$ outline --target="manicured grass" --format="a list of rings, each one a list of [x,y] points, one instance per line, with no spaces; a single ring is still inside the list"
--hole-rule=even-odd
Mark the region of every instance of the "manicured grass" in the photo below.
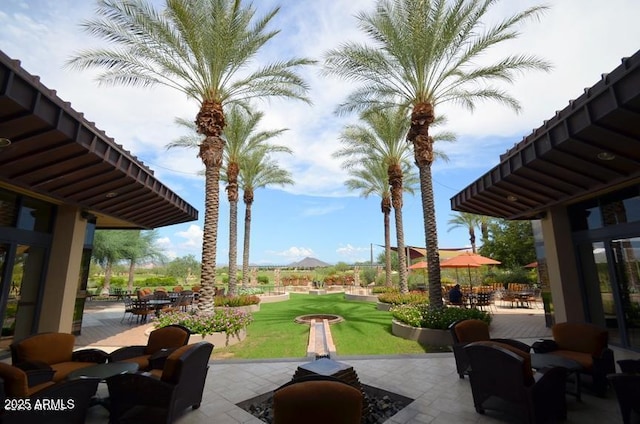
[[[374,303],[345,301],[343,293],[323,295],[290,294],[290,300],[283,302],[262,304],[259,312],[254,313],[254,322],[248,327],[246,341],[214,352],[213,358],[234,358],[247,359],[270,358],[305,358],[310,326],[294,323],[295,316],[318,313],[336,314],[342,316],[346,321],[331,326],[331,331],[338,355],[364,355],[409,354],[425,353],[425,349],[416,342],[396,337],[391,334],[391,313],[384,311],[379,311]]]

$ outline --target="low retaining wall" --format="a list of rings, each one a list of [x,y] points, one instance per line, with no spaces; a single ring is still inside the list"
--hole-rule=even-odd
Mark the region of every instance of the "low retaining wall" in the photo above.
[[[392,334],[405,339],[418,341],[422,345],[443,347],[452,345],[453,343],[449,330],[443,330],[412,327],[393,319],[392,322]]]
[[[345,293],[345,300],[351,301],[370,302],[378,302],[378,295],[361,294],[349,293]]]
[[[281,293],[283,294],[271,295],[257,295],[261,298],[261,303],[273,303],[278,302],[285,301],[290,299],[289,293]]]
[[[234,345],[240,342],[245,340],[246,336],[246,329],[242,329],[236,336],[230,335],[227,341],[227,336],[225,332],[220,332],[209,335],[204,336],[204,337],[200,334],[192,334],[189,339],[189,344],[197,343],[204,340],[209,342],[214,345],[214,350],[218,348],[222,348]]]

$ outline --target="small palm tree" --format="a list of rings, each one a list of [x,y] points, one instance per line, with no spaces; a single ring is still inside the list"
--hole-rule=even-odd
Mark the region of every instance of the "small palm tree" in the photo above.
[[[448,220],[449,227],[448,232],[456,228],[466,228],[469,233],[469,238],[472,250],[473,253],[477,253],[476,245],[476,241],[475,228],[479,226],[479,216],[471,213],[461,212],[457,212],[459,213],[451,214],[452,218]]]
[[[284,146],[268,144],[268,140],[283,133],[286,129],[266,131],[256,131],[263,116],[262,112],[249,113],[245,109],[236,106],[231,109],[227,115],[227,126],[224,131],[224,136],[226,143],[224,154],[225,163],[223,167],[225,174],[223,179],[227,184],[226,188],[230,209],[229,232],[229,271],[228,294],[237,295],[237,207],[239,195],[238,186],[238,178],[243,160],[257,150],[263,155],[275,152],[284,152],[291,153],[290,149]]]
[[[347,169],[360,164],[363,159],[380,161],[386,165],[388,182],[391,188],[391,202],[394,210],[399,268],[399,279],[400,291],[404,293],[408,292],[407,265],[402,216],[404,163],[409,161],[411,152],[410,145],[405,142],[408,124],[402,108],[390,108],[386,109],[374,109],[365,111],[360,115],[364,125],[348,125],[342,133],[341,138],[344,147],[333,154],[337,157],[347,158],[343,165]],[[450,133],[438,134],[440,140],[452,141],[456,137]],[[438,157],[446,160],[446,156],[439,152],[435,152]]]
[[[383,161],[371,159],[365,159],[358,167],[349,169],[350,178],[344,183],[351,191],[360,191],[360,195],[366,198],[372,195],[378,195],[381,199],[381,211],[383,215],[384,236],[385,244],[385,286],[392,286],[391,252],[390,233],[390,215],[392,208],[390,187],[388,181],[388,168]],[[413,172],[409,163],[406,161],[402,163],[403,169],[403,190],[407,193],[414,194],[414,189],[418,182],[417,175]]]
[[[401,109],[397,108],[383,111],[375,110],[364,111],[360,117],[364,125],[347,125],[340,136],[343,147],[334,153],[334,157],[346,158],[343,166],[347,169],[357,166],[365,159],[382,163],[387,169],[387,181],[390,186],[391,200],[394,212],[399,263],[399,280],[400,291],[404,293],[408,292],[407,269],[402,215],[403,195],[403,169],[402,164],[410,159],[410,146],[405,142],[406,134],[409,128],[408,122]]]
[[[259,19],[255,17],[255,8],[238,0],[166,0],[166,8],[158,12],[150,2],[143,0],[98,0],[97,17],[82,24],[87,32],[110,43],[113,47],[82,51],[69,61],[70,66],[81,69],[98,68],[103,70],[97,80],[104,84],[148,87],[162,85],[178,90],[199,103],[200,109],[195,120],[198,132],[204,136],[199,145],[199,155],[205,167],[205,210],[203,235],[200,309],[213,310],[219,202],[219,180],[225,142],[221,135],[226,125],[224,107],[233,104],[244,104],[248,99],[279,97],[309,101],[305,95],[309,88],[296,72],[300,67],[314,63],[308,59],[276,60],[255,70],[250,66],[258,51],[280,31],[267,28],[280,9],[272,9]]]
[[[434,107],[446,103],[456,103],[472,110],[478,101],[490,100],[500,102],[515,110],[520,109],[517,100],[501,89],[491,85],[494,81],[512,83],[517,74],[525,71],[550,69],[550,65],[537,57],[523,55],[508,55],[493,63],[485,64],[486,51],[518,36],[517,26],[530,19],[538,18],[546,8],[541,6],[532,7],[510,16],[494,24],[485,24],[483,20],[497,0],[378,0],[372,13],[362,12],[356,16],[360,26],[374,44],[345,43],[339,48],[329,51],[325,58],[325,72],[360,84],[337,110],[342,113],[379,108],[401,107],[410,112],[410,129],[407,138],[413,145],[415,161],[419,169],[428,265],[430,306],[437,308],[443,306],[440,274],[437,231],[431,169],[434,160],[433,137],[429,135],[429,128],[436,120]]]
[[[295,184],[290,172],[283,169],[273,159],[268,156],[268,151],[263,148],[259,148],[244,156],[241,161],[240,172],[240,185],[243,190],[243,200],[245,204],[244,233],[243,258],[243,278],[242,285],[247,287],[249,280],[250,235],[251,231],[252,206],[254,201],[255,190],[269,186],[282,186]]]

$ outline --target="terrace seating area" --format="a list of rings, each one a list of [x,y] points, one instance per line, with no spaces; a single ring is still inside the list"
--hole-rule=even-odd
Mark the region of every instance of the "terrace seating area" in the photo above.
[[[357,373],[361,383],[401,394],[416,400],[385,423],[389,424],[474,422],[493,423],[519,423],[523,421],[519,414],[511,415],[489,408],[483,417],[475,411],[469,378],[459,379],[453,352],[404,356],[336,357],[339,361],[352,366]],[[196,410],[187,409],[177,415],[175,423],[229,423],[244,422],[254,424],[264,423],[241,408],[237,404],[273,390],[291,380],[297,369],[308,362],[307,358],[282,358],[271,360],[237,360],[226,358],[222,360],[210,360],[201,407]],[[123,313],[115,303],[111,303],[111,313],[87,314],[82,335],[77,337],[77,348],[92,347],[110,351],[121,346],[140,344],[140,340],[147,341],[143,330],[152,324],[131,327],[116,325]],[[491,338],[510,338],[530,345],[538,339],[552,337],[551,330],[545,327],[542,309],[501,308],[499,304],[490,328]],[[597,397],[591,390],[584,390],[581,402],[568,393],[566,397],[567,417],[566,424],[601,424],[605,422],[623,422],[613,388],[609,387],[605,398]],[[108,414],[104,408],[89,408],[87,424],[108,423]],[[612,347],[616,359],[640,359],[640,354],[629,352]],[[108,328],[115,333],[125,331],[117,336],[109,336],[104,333],[103,323],[116,323],[115,328]],[[107,385],[101,384],[97,393],[108,396]]]

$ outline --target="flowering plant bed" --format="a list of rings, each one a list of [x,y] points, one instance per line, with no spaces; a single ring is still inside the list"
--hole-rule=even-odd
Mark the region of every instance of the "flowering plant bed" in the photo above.
[[[253,316],[249,313],[240,310],[230,309],[219,309],[211,313],[197,311],[191,312],[172,312],[161,314],[156,320],[155,327],[158,328],[174,324],[182,325],[188,329],[194,334],[199,334],[203,336],[211,335],[219,332],[226,333],[227,342],[230,336],[236,336],[248,326],[253,320]]]

